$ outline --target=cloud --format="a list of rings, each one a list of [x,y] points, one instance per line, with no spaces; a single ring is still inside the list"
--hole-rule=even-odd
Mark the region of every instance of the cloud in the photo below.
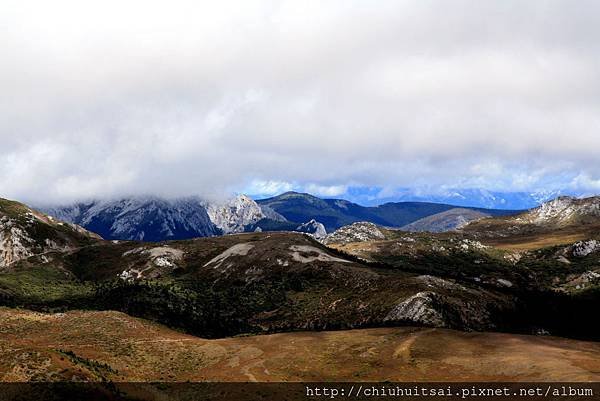
[[[600,50],[597,1],[581,1],[576,8],[566,1],[380,1],[377,5],[353,1],[164,2],[146,1],[88,3],[64,1],[45,3],[26,1],[7,1],[0,16],[0,48],[4,57],[0,67],[0,141],[0,196],[40,202],[146,193],[175,196],[194,194],[216,196],[248,189],[265,194],[292,188],[336,197],[351,187],[455,186],[521,190],[574,185],[596,187],[599,180],[600,114]]]
[[[244,188],[243,192],[257,197],[264,197],[272,196],[297,189],[297,187],[291,183],[279,181],[264,181],[254,180],[251,184]]]
[[[319,196],[330,197],[339,196],[346,193],[348,190],[348,186],[344,185],[331,185],[331,186],[312,184],[308,184],[302,188],[309,193],[314,194]]]

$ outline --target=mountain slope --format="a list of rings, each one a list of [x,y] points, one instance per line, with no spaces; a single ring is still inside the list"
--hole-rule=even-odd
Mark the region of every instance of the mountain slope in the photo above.
[[[420,219],[401,228],[402,230],[406,231],[421,232],[425,231],[432,232],[442,232],[454,230],[462,227],[471,221],[491,216],[490,214],[481,211],[461,208],[455,208]]]
[[[303,382],[320,381],[346,382],[365,381],[479,381],[600,381],[600,344],[559,338],[495,333],[467,333],[450,330],[409,327],[316,332],[279,333],[261,336],[247,336],[219,339],[205,339],[192,336],[118,312],[74,311],[58,314],[39,313],[23,310],[0,308],[0,318],[3,323],[2,354],[0,358],[0,381],[9,382],[35,381],[67,381],[75,389],[74,381],[109,381],[120,394],[115,399],[139,399],[140,389],[151,390],[149,399],[242,399],[289,400],[306,390]],[[254,395],[242,397],[236,391],[253,390],[257,387],[187,384],[183,382],[246,382],[250,380],[265,382],[298,382],[285,386],[261,387],[261,397]],[[166,382],[178,382],[176,386],[159,386],[145,383]],[[71,397],[71,399],[109,399],[105,392],[102,397]],[[270,394],[269,389],[284,389],[282,394]],[[39,393],[18,399],[40,399]],[[20,391],[36,388],[22,385]],[[214,390],[219,397],[209,396]],[[527,354],[527,363],[522,362]]]
[[[525,249],[569,243],[590,238],[600,233],[600,197],[579,198],[567,197],[560,197],[528,211],[512,216],[486,218],[472,222],[462,227],[460,231],[468,235],[487,242],[491,245],[520,249]]]
[[[100,234],[103,238],[118,240],[138,240],[153,241],[187,239],[248,231],[253,231],[259,226],[278,229],[293,230],[298,224],[288,224],[285,218],[267,206],[261,207],[253,200],[244,195],[239,196],[220,202],[210,202],[197,197],[181,198],[172,200],[153,197],[136,197],[107,201],[94,201],[66,206],[43,208],[45,212],[59,219],[80,225]]]
[[[409,233],[377,227],[368,222],[346,227],[346,232],[331,235],[333,249],[324,246],[308,236],[295,233],[251,233],[170,242],[96,241],[90,246],[71,245],[62,249],[51,248],[49,254],[42,248],[14,262],[0,274],[0,305],[47,310],[84,309],[116,310],[158,321],[201,336],[215,337],[252,333],[409,324],[470,330],[506,330],[530,333],[542,329],[558,334],[598,338],[598,331],[586,323],[592,310],[597,310],[597,270],[598,238],[528,254],[516,254],[492,247],[474,239],[477,235],[458,232],[438,234]]]
[[[532,210],[515,217],[516,221],[523,221],[526,223],[544,226],[561,227],[570,225],[589,224],[597,224],[600,217],[600,197],[577,198],[569,197],[560,197],[548,202],[546,202]]]
[[[485,228],[502,227],[507,227],[511,226],[515,228],[521,227],[554,229],[580,225],[595,225],[599,223],[600,219],[600,196],[586,198],[560,197],[553,200],[546,202],[535,208],[512,216],[499,217],[491,219],[486,219],[468,224],[465,229],[473,230]]]
[[[44,208],[45,212],[59,219],[83,226],[107,239],[156,241],[186,239],[242,232],[265,231],[306,231],[303,225],[313,220],[323,225],[326,233],[343,226],[364,220],[381,226],[402,227],[422,218],[454,209],[451,205],[417,202],[389,203],[374,207],[366,207],[339,199],[323,199],[307,194],[288,192],[273,198],[254,201],[243,194],[223,202],[211,202],[195,197],[170,200],[153,197],[138,197],[107,201],[95,201],[62,207]],[[512,212],[503,210],[472,209],[488,215],[504,215]]]
[[[182,239],[211,236],[221,234],[221,230],[210,220],[203,202],[196,198],[189,198],[174,200],[167,200],[150,197],[139,197],[110,201],[95,201],[88,203],[80,203],[73,206],[43,209],[49,214],[63,220],[83,226],[89,230],[97,233],[106,239],[135,240],[155,241],[169,239]]]
[[[220,204],[210,203],[206,203],[206,210],[211,221],[217,227],[225,234],[240,232],[245,231],[245,227],[253,224],[263,219],[267,218],[267,216],[255,201],[244,195],[240,195]]]
[[[471,329],[498,328],[515,307],[513,295],[471,285],[465,285],[395,269],[373,268],[354,258],[349,258],[323,246],[308,236],[297,233],[254,233],[160,243],[118,242],[107,241],[55,257],[50,261],[30,259],[26,264],[16,264],[10,273],[0,274],[0,304],[40,309],[54,308],[97,309],[119,310],[133,315],[156,320],[201,336],[216,337],[248,333],[387,325],[413,324],[440,327]]]
[[[308,222],[300,225],[293,231],[307,233],[311,235],[316,239],[320,239],[326,237],[327,233],[323,224],[313,219]]]
[[[387,238],[386,234],[390,230],[386,230],[370,222],[358,222],[345,226],[344,226],[329,234],[321,240],[325,244],[344,244],[358,242],[383,240]]]
[[[7,267],[23,259],[53,251],[68,251],[89,243],[100,237],[77,226],[64,223],[17,202],[0,199],[0,267]]]

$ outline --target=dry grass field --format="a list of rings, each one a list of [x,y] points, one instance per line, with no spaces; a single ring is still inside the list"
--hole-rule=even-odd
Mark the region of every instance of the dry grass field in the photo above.
[[[493,333],[469,333],[450,330],[402,327],[322,332],[300,332],[207,340],[174,331],[163,326],[117,312],[94,312],[74,311],[57,314],[46,314],[0,307],[0,380],[5,382],[26,381],[101,380],[124,381],[377,381],[596,381],[600,380],[600,343],[578,341],[559,338]]]
[[[559,232],[519,236],[510,238],[499,238],[481,241],[486,245],[495,247],[499,249],[511,251],[526,251],[535,250],[547,247],[562,245],[568,245],[589,238],[588,233],[566,232],[557,231]]]

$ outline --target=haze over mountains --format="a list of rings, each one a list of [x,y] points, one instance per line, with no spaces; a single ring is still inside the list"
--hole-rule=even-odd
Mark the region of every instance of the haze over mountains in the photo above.
[[[243,232],[262,231],[296,231],[309,233],[321,237],[345,225],[361,221],[371,222],[382,226],[399,228],[412,224],[415,231],[444,231],[458,227],[473,219],[510,214],[515,211],[475,208],[457,208],[452,205],[427,202],[399,202],[367,207],[341,199],[324,199],[308,194],[293,192],[287,192],[274,197],[255,201],[243,194],[220,203],[210,202],[197,197],[192,197],[170,200],[154,197],[136,197],[107,201],[93,201],[64,206],[43,208],[44,212],[58,219],[82,226],[108,239],[155,241],[185,239]]]
[[[542,190],[513,192],[505,191],[495,191],[479,188],[456,188],[418,189],[400,188],[388,191],[379,190],[373,191],[366,191],[359,189],[351,191],[353,201],[367,205],[375,205],[390,202],[427,202],[451,204],[457,206],[486,208],[493,209],[506,209],[519,210],[533,208],[544,202],[562,195],[579,196],[587,195],[580,191],[554,190]]]

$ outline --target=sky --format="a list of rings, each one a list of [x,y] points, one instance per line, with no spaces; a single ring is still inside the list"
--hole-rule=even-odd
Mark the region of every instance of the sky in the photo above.
[[[495,191],[574,190],[600,193],[600,23],[600,2],[594,1],[485,1],[476,0],[352,1],[62,1],[3,0],[0,21],[0,197],[40,203],[141,194],[218,197],[234,193],[269,195],[293,189],[325,196],[345,196],[363,188],[385,198],[399,188],[418,188],[434,191],[444,188],[482,188]]]

